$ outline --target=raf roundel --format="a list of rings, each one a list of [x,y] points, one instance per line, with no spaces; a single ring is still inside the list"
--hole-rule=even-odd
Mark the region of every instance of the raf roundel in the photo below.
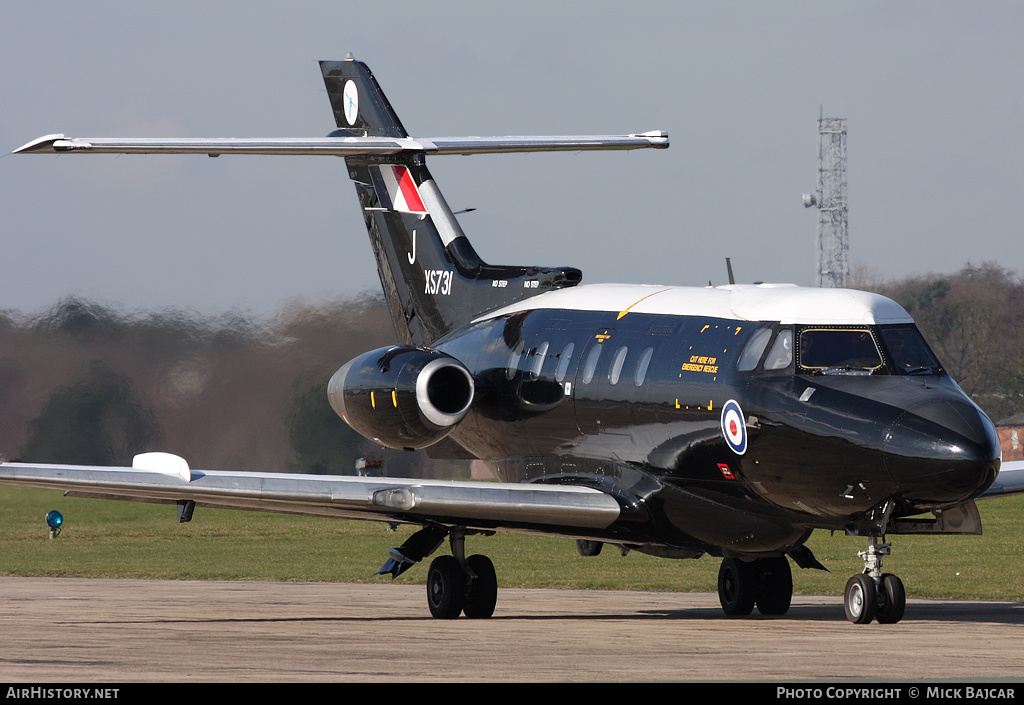
[[[343,96],[345,117],[349,125],[354,125],[358,114],[358,91],[355,83],[351,80],[346,82],[343,91]]]
[[[721,426],[722,432],[729,446],[736,454],[741,455],[745,454],[747,443],[747,436],[743,413],[738,403],[734,400],[728,400],[723,408],[721,418]]]

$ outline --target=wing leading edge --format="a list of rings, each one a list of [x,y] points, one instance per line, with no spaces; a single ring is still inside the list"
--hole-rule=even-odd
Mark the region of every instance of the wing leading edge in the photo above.
[[[136,457],[132,467],[111,467],[0,463],[0,483],[36,486],[63,490],[71,496],[175,504],[193,501],[195,506],[370,520],[449,524],[479,529],[503,529],[558,533],[569,533],[606,528],[619,517],[620,509],[616,499],[593,488],[481,482],[195,470],[179,458],[165,454],[146,454]]]
[[[224,154],[350,156],[361,155],[391,155],[407,152],[468,155],[490,153],[602,150],[625,150],[645,148],[668,148],[669,142],[666,132],[655,131],[639,134],[595,136],[576,135],[554,136],[448,137],[422,139],[348,135],[313,138],[69,138],[60,133],[40,137],[17,149],[13,153],[33,153],[206,154],[213,156]]]
[[[1002,463],[995,481],[992,485],[979,499],[986,499],[1011,494],[1024,493],[1024,461],[1011,461]]]

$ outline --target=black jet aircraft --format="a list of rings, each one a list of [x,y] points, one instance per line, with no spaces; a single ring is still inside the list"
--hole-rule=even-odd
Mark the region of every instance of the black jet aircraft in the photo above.
[[[670,286],[581,285],[582,272],[572,267],[490,265],[478,256],[425,166],[427,155],[557,150],[667,148],[667,136],[660,132],[615,136],[410,138],[367,66],[352,60],[320,63],[338,128],[322,139],[138,139],[42,137],[16,151],[23,153],[90,153],[311,154],[342,156],[356,190],[399,344],[366,353],[339,368],[326,390],[330,403],[352,428],[385,446],[485,461],[501,482],[462,482],[193,470],[179,457],[156,452],[137,456],[129,469],[2,463],[0,481],[65,489],[68,495],[177,503],[179,520],[188,521],[197,505],[410,523],[422,527],[392,553],[382,571],[396,576],[449,541],[451,552],[431,562],[426,586],[430,611],[437,618],[489,617],[495,608],[497,581],[493,564],[485,555],[466,555],[465,538],[504,529],[574,538],[581,555],[596,555],[604,544],[667,558],[722,557],[717,590],[727,615],[784,614],[793,595],[790,560],[803,568],[822,568],[805,543],[815,529],[865,537],[864,569],[847,583],[844,608],[851,622],[899,622],[905,610],[905,590],[899,578],[881,570],[891,533],[981,533],[975,498],[1024,490],[1023,470],[1000,473],[1001,452],[993,424],[945,372],[904,309],[887,298],[863,292],[775,285],[686,288]]]

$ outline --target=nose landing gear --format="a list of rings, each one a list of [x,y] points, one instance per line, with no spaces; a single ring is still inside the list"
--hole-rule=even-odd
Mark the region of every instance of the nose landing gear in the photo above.
[[[857,553],[865,562],[865,571],[850,578],[846,586],[844,598],[845,613],[849,621],[859,624],[867,624],[876,619],[880,624],[891,624],[899,622],[902,618],[905,610],[905,591],[902,581],[895,575],[882,572],[882,556],[891,554],[891,544],[883,542],[879,543],[877,537],[869,537],[869,550]]]

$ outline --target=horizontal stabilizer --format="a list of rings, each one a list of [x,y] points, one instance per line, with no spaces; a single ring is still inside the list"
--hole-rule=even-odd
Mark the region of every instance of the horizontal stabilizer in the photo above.
[[[213,156],[224,154],[357,156],[383,156],[409,153],[469,155],[491,153],[603,150],[627,150],[645,148],[668,148],[669,141],[666,133],[656,131],[639,134],[613,136],[572,136],[447,137],[423,139],[341,135],[312,138],[69,138],[60,133],[43,136],[15,150],[16,154],[33,153],[206,154]]]

